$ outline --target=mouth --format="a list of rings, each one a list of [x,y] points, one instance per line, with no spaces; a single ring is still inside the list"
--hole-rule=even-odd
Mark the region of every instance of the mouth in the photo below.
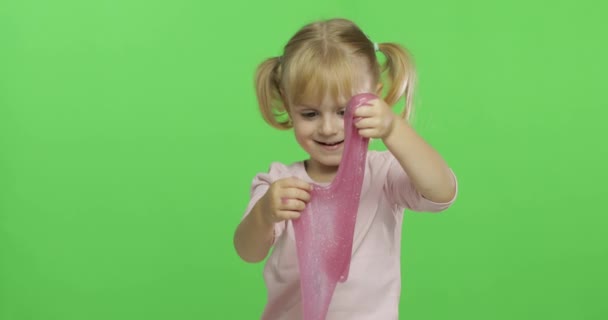
[[[338,148],[343,144],[344,140],[337,141],[333,142],[326,142],[316,141],[315,139],[315,142],[326,149],[328,149],[333,150]]]

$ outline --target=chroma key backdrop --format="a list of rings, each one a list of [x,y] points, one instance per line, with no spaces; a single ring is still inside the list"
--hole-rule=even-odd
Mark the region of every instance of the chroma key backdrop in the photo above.
[[[256,173],[266,171],[274,160],[289,163],[306,159],[290,131],[278,131],[267,126],[259,113],[253,87],[253,71],[264,58],[281,55],[284,44],[301,26],[314,20],[341,17],[353,20],[376,42],[399,42],[413,53],[418,74],[413,127],[444,156],[458,177],[460,193],[454,206],[440,214],[406,212],[403,225],[401,319],[533,320],[542,319],[607,319],[608,213],[604,202],[608,177],[606,76],[608,72],[607,3],[600,1],[496,1],[351,0],[261,1],[25,0],[0,0],[0,320],[141,320],[259,319],[267,297],[262,275],[263,264],[243,263],[233,249],[232,237],[248,203],[251,183]],[[385,149],[380,140],[373,140],[370,149]],[[394,108],[398,113],[404,104],[401,100]]]

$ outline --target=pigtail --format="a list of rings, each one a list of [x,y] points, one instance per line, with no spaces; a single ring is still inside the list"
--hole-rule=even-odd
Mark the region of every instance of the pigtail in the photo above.
[[[279,87],[280,87],[280,57],[274,57],[265,60],[257,68],[255,76],[255,86],[259,109],[265,121],[275,128],[283,130],[291,128],[291,123],[287,114],[281,98]]]
[[[413,96],[416,84],[416,72],[413,59],[411,55],[406,49],[395,43],[380,43],[378,47],[380,51],[385,55],[386,61],[382,69],[382,73],[388,71],[390,86],[385,101],[391,106],[395,104],[401,97],[405,96],[405,107],[401,116],[408,120],[413,112]]]

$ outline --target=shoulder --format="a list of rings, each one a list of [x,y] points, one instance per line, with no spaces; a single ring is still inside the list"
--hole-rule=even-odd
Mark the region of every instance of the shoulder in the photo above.
[[[393,155],[388,151],[384,151],[368,150],[366,158],[364,186],[366,190],[371,188],[380,190],[384,189],[386,183],[391,170]]]
[[[291,175],[297,172],[298,168],[301,164],[301,162],[295,162],[291,164],[288,165],[280,162],[272,162],[270,165],[268,170],[266,174],[271,176],[274,177],[282,177],[287,175]]]
[[[394,156],[388,151],[381,151],[369,150],[367,156],[367,170],[371,173],[376,175],[379,174],[386,175],[391,167],[395,160]]]
[[[270,184],[277,180],[288,177],[294,175],[297,170],[298,162],[289,165],[279,162],[272,162],[266,172],[257,173],[253,179],[252,186],[254,189],[257,185],[264,184]]]
[[[269,167],[267,174],[273,176],[279,176],[286,173],[290,171],[290,166],[280,162],[272,162]]]
[[[369,149],[368,154],[367,161],[370,163],[378,164],[390,162],[394,158],[391,153],[387,150],[382,151],[370,150]]]

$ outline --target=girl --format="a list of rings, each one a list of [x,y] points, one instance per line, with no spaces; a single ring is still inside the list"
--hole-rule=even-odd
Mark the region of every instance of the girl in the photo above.
[[[294,129],[296,141],[310,155],[309,159],[291,164],[272,163],[268,173],[260,173],[253,179],[250,202],[234,236],[234,244],[239,257],[248,262],[261,262],[273,250],[265,265],[264,277],[268,292],[268,300],[262,319],[302,319],[298,264],[292,219],[297,219],[310,199],[311,183],[328,184],[336,174],[341,160],[344,141],[344,109],[350,97],[358,93],[371,92],[380,96],[383,88],[380,65],[376,58],[376,51],[382,52],[387,58],[382,70],[387,70],[390,87],[385,98],[373,100],[370,105],[357,108],[354,115],[358,120],[355,125],[361,137],[382,139],[388,151],[369,151],[356,224],[348,280],[336,286],[326,319],[397,319],[400,294],[400,258],[401,226],[404,210],[438,212],[448,208],[455,200],[457,188],[455,176],[440,155],[417,134],[407,121],[411,112],[415,74],[411,58],[405,49],[394,43],[374,44],[353,22],[343,19],[334,19],[306,25],[294,35],[286,45],[282,56],[267,59],[258,67],[255,82],[260,110],[267,123],[279,129]],[[403,96],[407,104],[400,118],[390,108]]]

